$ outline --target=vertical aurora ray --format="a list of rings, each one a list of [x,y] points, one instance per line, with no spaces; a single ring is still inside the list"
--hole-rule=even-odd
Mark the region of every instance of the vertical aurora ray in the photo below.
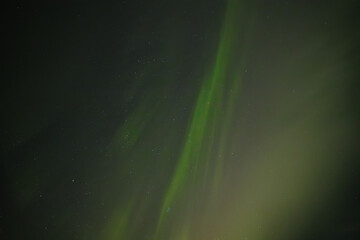
[[[234,102],[237,97],[241,83],[241,70],[244,68],[242,60],[237,64],[235,74],[229,75],[230,68],[229,63],[233,59],[239,30],[240,1],[232,0],[228,3],[215,62],[214,67],[211,74],[204,80],[198,96],[185,140],[184,146],[172,179],[165,194],[157,228],[155,239],[161,239],[162,233],[165,227],[170,227],[166,222],[170,211],[180,204],[181,208],[178,212],[180,217],[175,217],[175,222],[180,221],[183,229],[174,229],[173,238],[180,234],[182,239],[188,239],[188,229],[183,225],[188,225],[192,218],[190,202],[195,202],[205,187],[211,187],[211,200],[216,199],[216,193],[221,180],[223,160],[226,149],[227,136],[234,106]],[[205,206],[210,203],[204,203]]]

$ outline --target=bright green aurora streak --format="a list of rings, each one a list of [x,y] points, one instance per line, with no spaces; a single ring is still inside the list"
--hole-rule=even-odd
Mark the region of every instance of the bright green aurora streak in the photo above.
[[[238,20],[239,22],[240,1],[229,1],[225,18],[217,55],[213,72],[204,81],[198,98],[196,103],[194,112],[186,138],[184,148],[182,152],[176,169],[168,190],[165,195],[158,226],[157,233],[166,227],[164,221],[168,212],[168,210],[172,208],[175,201],[188,195],[191,190],[195,196],[191,196],[187,201],[192,202],[196,197],[196,193],[208,183],[211,183],[212,199],[216,196],[217,187],[218,187],[222,172],[222,160],[226,151],[225,151],[228,128],[231,121],[231,114],[233,110],[233,104],[238,93],[241,82],[241,72],[244,68],[240,61],[237,66],[238,70],[235,74],[229,76],[229,63],[232,59],[234,52],[234,43],[237,43],[237,38],[239,29]],[[182,239],[188,239],[185,233],[181,233]],[[184,225],[191,217],[187,216],[183,223]],[[192,211],[187,209],[188,213],[189,216]]]

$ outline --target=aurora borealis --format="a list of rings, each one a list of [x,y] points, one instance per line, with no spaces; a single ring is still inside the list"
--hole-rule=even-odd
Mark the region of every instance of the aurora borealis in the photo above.
[[[7,66],[4,71],[2,84],[1,173],[4,193],[1,201],[0,224],[0,239],[182,240],[360,239],[360,232],[359,95],[360,4],[355,1],[301,1],[229,0],[135,1],[96,1],[34,2],[16,1],[10,10],[6,49]]]

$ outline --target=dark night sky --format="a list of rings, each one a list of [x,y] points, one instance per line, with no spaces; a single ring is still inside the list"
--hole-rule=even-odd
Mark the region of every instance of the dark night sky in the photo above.
[[[133,239],[170,240],[235,239],[360,239],[360,154],[359,150],[360,94],[359,76],[360,6],[357,1],[184,0],[180,1],[84,1],[15,1],[6,11],[6,24],[3,47],[5,59],[0,90],[2,119],[0,144],[2,194],[0,209],[0,239]]]

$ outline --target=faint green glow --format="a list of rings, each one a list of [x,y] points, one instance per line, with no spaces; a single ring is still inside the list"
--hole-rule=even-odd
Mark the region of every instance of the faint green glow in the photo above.
[[[101,238],[101,239],[108,240],[114,240],[123,239],[129,236],[129,224],[128,222],[130,217],[131,211],[131,206],[128,206],[124,209],[121,208],[116,210],[103,231]]]

